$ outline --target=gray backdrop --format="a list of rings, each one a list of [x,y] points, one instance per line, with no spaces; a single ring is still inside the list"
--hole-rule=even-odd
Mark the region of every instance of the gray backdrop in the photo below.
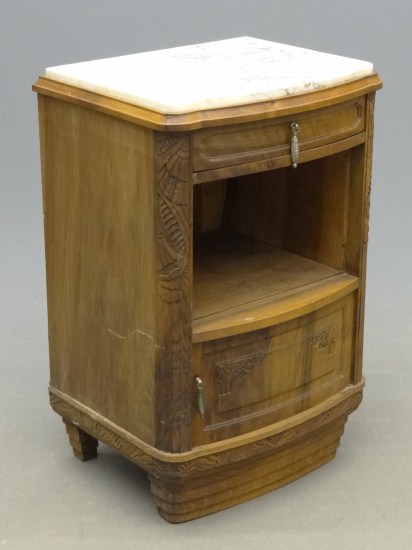
[[[8,549],[139,548],[312,549],[411,549],[412,525],[411,390],[412,326],[409,272],[411,265],[411,125],[412,110],[408,104],[412,61],[411,35],[412,3],[405,0],[295,0],[291,2],[271,0],[149,0],[0,0],[0,129],[1,135],[0,214],[0,546]],[[227,511],[180,526],[171,526],[157,516],[144,474],[108,448],[102,448],[99,459],[83,465],[72,457],[61,421],[47,406],[48,363],[42,218],[36,101],[30,86],[48,66],[233,37],[246,35],[372,61],[385,83],[377,98],[366,321],[365,364],[367,387],[362,407],[351,417],[336,460],[307,477],[283,489]]]

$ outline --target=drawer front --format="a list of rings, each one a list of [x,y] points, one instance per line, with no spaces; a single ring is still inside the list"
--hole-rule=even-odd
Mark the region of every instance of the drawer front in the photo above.
[[[202,377],[205,412],[202,420],[195,403],[193,444],[197,445],[242,434],[299,413],[318,404],[337,393],[350,383],[353,329],[354,293],[337,302],[298,319],[276,326],[241,335],[230,337],[196,345],[194,359],[195,375]]]
[[[294,122],[299,124],[298,137],[301,151],[305,151],[339,141],[363,132],[365,128],[365,98],[361,97],[353,101],[305,113],[275,119],[216,128],[203,129],[193,133],[194,172],[233,166],[273,158],[290,155],[291,125]]]

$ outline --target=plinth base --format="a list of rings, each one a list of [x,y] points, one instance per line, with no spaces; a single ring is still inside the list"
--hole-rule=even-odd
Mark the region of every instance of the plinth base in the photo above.
[[[244,502],[278,488],[289,483],[310,472],[334,458],[343,430],[343,422],[339,421],[310,441],[306,439],[286,448],[280,452],[254,460],[247,460],[231,467],[225,467],[213,474],[186,480],[183,485],[179,481],[159,484],[153,476],[149,476],[151,483],[152,493],[161,516],[172,523],[178,523],[204,516],[233,506]]]
[[[310,472],[334,458],[349,414],[357,408],[362,398],[363,382],[349,388],[320,405],[258,432],[221,442],[195,448],[187,453],[176,454],[164,453],[147,445],[138,444],[139,440],[102,418],[77,402],[51,388],[51,405],[63,417],[75,455],[81,460],[87,460],[96,456],[98,439],[112,447],[147,471],[153,496],[161,516],[171,523],[178,523],[204,516],[252,499],[295,480]]]

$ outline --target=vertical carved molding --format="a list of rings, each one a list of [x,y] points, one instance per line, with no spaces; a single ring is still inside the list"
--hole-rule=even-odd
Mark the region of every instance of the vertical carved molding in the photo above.
[[[375,99],[375,93],[370,93],[368,105],[367,132],[366,156],[365,177],[365,181],[367,186],[365,196],[364,224],[363,233],[363,241],[366,246],[368,241],[370,208],[371,198],[372,170],[373,145],[374,123]]]
[[[158,292],[162,300],[169,303],[181,301],[188,284],[188,266],[191,238],[190,234],[191,228],[190,212],[191,204],[190,179],[188,171],[189,150],[187,139],[181,137],[177,134],[168,134],[164,137],[160,135],[156,141],[156,202],[156,233],[159,273],[158,280]]]
[[[190,162],[190,143],[188,134],[168,133],[157,132],[155,136],[155,219],[157,262],[157,326],[161,341],[156,368],[156,446],[160,449],[171,452],[182,452],[191,448],[191,322],[192,266],[192,177]]]
[[[363,169],[363,221],[360,238],[362,243],[359,272],[358,308],[357,317],[357,330],[355,344],[355,364],[353,374],[353,383],[359,383],[362,377],[362,367],[364,328],[365,300],[366,266],[367,258],[367,249],[369,230],[369,223],[371,196],[372,172],[373,142],[375,99],[375,92],[368,93],[367,100],[366,123],[366,138]]]

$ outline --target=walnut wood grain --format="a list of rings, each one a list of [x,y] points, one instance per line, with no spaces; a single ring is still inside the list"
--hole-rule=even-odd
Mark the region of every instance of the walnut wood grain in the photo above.
[[[51,385],[85,404],[142,439],[153,444],[155,439],[155,389],[152,369],[158,349],[153,314],[156,289],[153,275],[155,271],[153,209],[153,187],[146,184],[153,179],[152,155],[153,139],[149,130],[103,114],[51,98],[40,96],[39,103],[47,277]],[[145,262],[139,256],[144,249]]]

